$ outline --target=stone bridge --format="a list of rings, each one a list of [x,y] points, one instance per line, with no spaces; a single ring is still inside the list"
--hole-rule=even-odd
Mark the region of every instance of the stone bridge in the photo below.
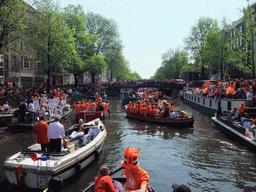
[[[169,95],[173,93],[173,94],[177,94],[179,90],[182,90],[183,88],[183,84],[179,83],[169,82],[138,82],[134,84],[124,84],[120,86],[110,86],[105,88],[105,94],[108,96],[115,97],[119,97],[121,93],[121,89],[130,89],[137,90],[140,88],[156,88],[164,94]]]

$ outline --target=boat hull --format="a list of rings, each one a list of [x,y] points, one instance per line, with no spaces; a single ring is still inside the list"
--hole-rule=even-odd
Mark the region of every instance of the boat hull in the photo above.
[[[246,136],[246,129],[231,122],[226,119],[225,117],[219,116],[215,115],[217,116],[211,117],[211,118],[215,126],[215,128],[219,130],[232,139],[236,140],[237,141],[243,145],[250,149],[255,153],[256,151],[256,142],[252,141],[249,137]]]
[[[223,111],[230,111],[234,108],[236,108],[238,109],[241,103],[242,102],[246,103],[246,100],[242,99],[223,99],[219,100],[214,98],[197,95],[191,93],[185,92],[183,96],[184,103],[192,107],[209,116],[214,116],[217,111],[218,107],[218,105],[220,105]]]
[[[145,116],[137,114],[134,114],[126,111],[127,116],[131,118],[143,121],[145,121],[153,123],[167,125],[171,127],[175,127],[179,128],[184,127],[193,127],[194,121],[194,117],[182,118],[160,118],[162,117],[157,118],[149,116]]]
[[[44,152],[36,150],[38,155],[39,154],[49,155],[48,159],[39,159],[35,161],[30,157],[40,145],[36,144],[29,147],[29,149],[25,149],[7,159],[4,163],[4,171],[8,180],[12,184],[18,185],[22,185],[31,188],[36,188],[43,189],[47,188],[50,179],[55,176],[59,177],[64,180],[75,175],[79,175],[83,169],[87,167],[89,164],[98,159],[98,156],[101,151],[107,134],[105,127],[102,123],[99,124],[103,126],[100,132],[94,139],[84,146],[76,147],[76,145],[80,140],[79,138],[71,141],[71,144],[67,148],[63,148],[61,153]],[[18,172],[16,167],[22,165],[22,178],[18,177]],[[88,123],[92,124],[95,122],[90,122]],[[98,119],[95,119],[100,122],[102,122]]]
[[[34,126],[36,122],[29,123],[27,122],[20,122],[18,117],[19,117],[19,111],[15,112],[11,120],[11,122],[7,123],[8,129],[11,131],[29,131],[33,130]],[[61,119],[67,118],[71,113],[73,109],[71,109],[70,105],[67,105],[67,106],[64,111],[62,115],[60,115]],[[55,121],[54,116],[55,115],[49,115],[49,114],[44,117],[46,118],[45,122],[49,124],[50,123]]]
[[[109,111],[105,109],[106,110],[100,111],[91,112],[87,111],[81,111],[77,112],[77,116],[78,120],[81,119],[83,119],[84,122],[88,122],[98,118],[102,120],[109,116]]]

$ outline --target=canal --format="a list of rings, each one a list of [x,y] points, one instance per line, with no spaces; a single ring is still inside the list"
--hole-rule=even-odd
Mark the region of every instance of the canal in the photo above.
[[[65,182],[63,192],[80,192],[93,182],[98,173],[99,167],[104,164],[111,169],[119,168],[125,149],[129,147],[141,148],[139,155],[140,166],[148,172],[150,176],[150,185],[154,187],[156,191],[167,192],[173,191],[171,187],[173,183],[184,184],[188,185],[192,191],[256,191],[256,156],[249,150],[238,143],[230,139],[215,129],[210,118],[187,106],[181,101],[176,101],[176,110],[184,110],[195,117],[194,127],[181,129],[175,128],[143,122],[127,118],[122,108],[120,99],[110,98],[110,104],[111,114],[104,122],[106,126],[108,134],[104,145],[103,150],[100,154],[98,162],[94,162],[81,173],[80,177],[75,177]],[[0,160],[1,166],[7,157],[19,151],[22,147],[26,147],[34,143],[36,139],[32,132],[22,133],[11,133],[6,131],[6,128],[0,128],[0,141],[1,153]],[[0,188],[5,190],[10,186],[1,168],[0,177]],[[66,128],[75,123],[75,114],[73,113],[70,118],[63,122]]]

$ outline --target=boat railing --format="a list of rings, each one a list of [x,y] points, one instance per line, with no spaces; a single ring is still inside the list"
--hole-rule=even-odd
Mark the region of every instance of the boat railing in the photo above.
[[[33,154],[35,153],[48,155],[55,156],[63,156],[68,154],[69,153],[71,152],[69,150],[65,150],[60,152],[53,152],[47,151],[37,150],[33,150],[26,148],[25,148],[21,150],[21,154],[26,155]]]

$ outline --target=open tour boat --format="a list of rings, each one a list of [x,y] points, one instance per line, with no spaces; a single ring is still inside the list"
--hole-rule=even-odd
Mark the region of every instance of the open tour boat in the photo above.
[[[52,177],[57,176],[64,180],[72,176],[80,173],[80,171],[90,164],[92,161],[97,160],[99,154],[102,149],[107,133],[104,125],[99,118],[84,124],[85,128],[87,126],[95,125],[95,121],[98,121],[100,130],[99,134],[88,143],[85,145],[81,145],[81,138],[68,139],[66,143],[69,143],[64,147],[63,145],[62,151],[57,153],[55,152],[45,152],[41,150],[41,145],[37,143],[27,148],[21,150],[21,151],[6,159],[3,166],[6,176],[10,183],[21,186],[25,186],[31,188],[37,188],[44,189],[48,187],[48,182]],[[73,131],[77,131],[78,127],[70,127],[66,132],[66,136],[70,135]]]

